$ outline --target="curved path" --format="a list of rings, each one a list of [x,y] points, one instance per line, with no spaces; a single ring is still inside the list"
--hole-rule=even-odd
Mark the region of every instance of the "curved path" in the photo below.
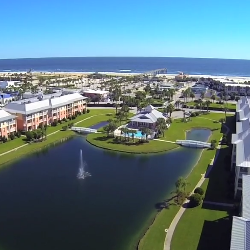
[[[166,250],[170,250],[171,248],[171,243],[174,232],[177,225],[183,214],[188,207],[187,205],[185,206],[184,204],[188,204],[189,201],[186,199],[182,207],[179,210],[175,216],[169,227],[165,238],[164,247],[163,249]],[[190,195],[194,192],[195,188],[199,187],[202,185],[206,178],[205,179],[205,174],[202,174],[201,178],[193,190]],[[215,156],[215,157],[212,162],[212,167],[213,167],[216,160],[218,156],[220,151],[221,145],[218,145],[217,150],[218,148],[218,151]],[[226,128],[227,129],[226,134],[228,134],[229,130],[229,129],[224,123],[224,125]],[[205,118],[203,119],[207,119],[209,118]],[[209,170],[211,171],[212,168]]]

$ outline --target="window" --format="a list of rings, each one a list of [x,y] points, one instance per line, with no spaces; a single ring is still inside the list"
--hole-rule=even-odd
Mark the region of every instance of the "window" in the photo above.
[[[248,173],[248,168],[244,167],[240,167],[240,172],[243,173]]]

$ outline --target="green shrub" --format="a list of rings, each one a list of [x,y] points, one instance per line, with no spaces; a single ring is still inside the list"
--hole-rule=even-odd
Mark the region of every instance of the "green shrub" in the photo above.
[[[201,195],[202,197],[204,193],[204,191],[201,187],[197,187],[194,191],[194,193],[197,193]]]
[[[10,135],[9,136],[12,141],[13,139],[14,141],[15,137],[14,133],[10,133]]]
[[[203,199],[201,195],[197,193],[195,193],[191,195],[190,198],[190,204],[192,207],[199,206],[201,204],[202,200]]]
[[[68,128],[68,126],[63,126],[62,129],[64,131],[66,131]]]

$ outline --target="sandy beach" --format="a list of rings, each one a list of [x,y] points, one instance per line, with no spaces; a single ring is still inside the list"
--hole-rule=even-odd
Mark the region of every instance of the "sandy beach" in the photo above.
[[[245,76],[236,76],[208,75],[187,75],[190,77],[198,78],[198,79],[202,77],[205,78],[212,78],[212,79],[220,81],[225,82],[233,81],[237,83],[243,83],[246,81],[250,81],[250,75],[249,77]],[[76,77],[81,78],[81,77],[85,78],[87,75],[95,73],[96,72],[33,72],[31,73],[35,76],[59,76],[72,77]],[[99,74],[103,74],[111,76],[118,76],[116,77],[123,76],[131,76],[142,75],[145,73],[141,73],[121,72],[98,72]],[[160,74],[156,76],[162,77],[168,80],[173,79],[174,79],[177,74]],[[22,73],[23,74],[28,73],[26,72],[0,72],[0,76],[9,76],[14,74],[18,74]]]

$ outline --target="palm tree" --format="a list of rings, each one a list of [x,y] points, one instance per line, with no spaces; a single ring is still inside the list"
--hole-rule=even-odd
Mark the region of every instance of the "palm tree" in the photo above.
[[[207,108],[207,113],[208,111],[208,109],[211,103],[208,99],[207,101],[206,99],[205,104]]]
[[[167,128],[165,119],[163,118],[158,118],[156,122],[156,127],[159,132],[163,134],[163,138],[165,136],[164,132],[166,129]]]
[[[170,114],[170,118],[173,111],[174,111],[174,107],[173,104],[169,104],[166,109],[168,111],[166,112]]]
[[[151,134],[151,130],[150,129],[146,127],[144,130],[144,132],[146,136],[146,142],[148,140],[148,136]]]
[[[214,95],[212,95],[211,98],[213,100],[213,104],[216,98],[216,96]]]
[[[205,94],[204,92],[201,92],[200,97],[203,101]]]
[[[224,105],[223,110],[224,108],[225,117],[225,121],[227,118],[227,114],[228,108]]]
[[[190,94],[191,99],[192,97],[192,102],[195,97],[195,95],[192,91]]]
[[[202,107],[203,102],[200,98],[197,102],[200,108],[201,111]]]
[[[117,116],[117,109],[121,106],[117,103],[114,104],[115,108],[115,113]]]

